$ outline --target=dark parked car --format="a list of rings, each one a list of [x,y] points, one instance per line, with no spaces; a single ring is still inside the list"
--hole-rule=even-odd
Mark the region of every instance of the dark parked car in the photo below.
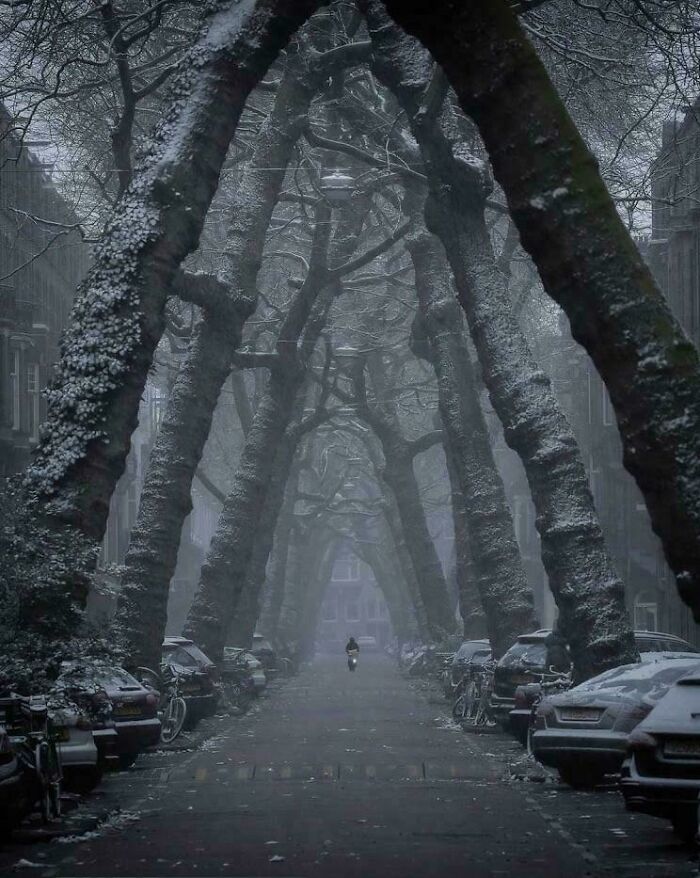
[[[620,785],[627,809],[670,820],[678,835],[692,841],[698,829],[698,797],[700,793],[700,669],[695,669],[677,681],[649,715],[633,730],[629,741],[630,755],[623,765]]]
[[[472,640],[463,642],[453,657],[451,665],[451,678],[453,685],[457,684],[469,668],[475,665],[481,666],[491,659],[491,650],[489,641],[484,639],[479,640]]]
[[[117,735],[113,750],[120,767],[127,767],[133,763],[141,751],[158,743],[160,738],[161,724],[157,716],[158,694],[145,687],[123,668],[111,665],[72,662],[65,664],[54,688],[57,691],[64,692],[70,700],[79,703],[90,702],[94,712],[98,713],[104,709],[105,699],[111,704],[110,723],[106,723],[105,734],[110,735],[112,726]],[[99,728],[92,731],[99,750],[102,742]]]
[[[687,653],[685,657],[652,659],[611,669],[566,692],[545,697],[537,707],[536,729],[532,738],[533,753],[539,761],[557,769],[564,782],[577,787],[592,787],[601,782],[604,776],[619,771],[626,754],[629,734],[653,709],[678,679],[700,665],[699,658]]]
[[[491,698],[492,711],[498,722],[506,728],[510,728],[510,711],[515,708],[515,691],[518,686],[538,681],[543,673],[548,669],[546,640],[552,632],[548,629],[541,629],[529,634],[521,635],[499,661],[496,667],[494,681],[494,691]],[[669,653],[699,653],[698,649],[675,635],[657,632],[635,631],[635,642],[643,658],[648,654]]]
[[[162,663],[170,665],[174,672],[179,672],[182,678],[180,682],[180,691],[187,704],[187,717],[186,726],[190,727],[204,717],[211,716],[215,713],[220,699],[219,673],[213,661],[192,641],[182,637],[165,637],[162,648]]]

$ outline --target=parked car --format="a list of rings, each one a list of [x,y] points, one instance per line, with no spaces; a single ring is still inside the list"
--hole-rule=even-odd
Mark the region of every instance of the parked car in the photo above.
[[[657,632],[638,630],[634,632],[636,645],[641,655],[652,654],[661,652],[686,653],[700,654],[700,650],[685,640],[675,635]]]
[[[220,699],[219,672],[214,662],[192,641],[185,637],[165,637],[162,648],[162,662],[171,666],[172,671],[179,672],[182,677],[180,684],[180,692],[187,704],[187,714],[186,727],[190,728],[203,718],[215,714]]]
[[[656,653],[657,658],[646,657],[641,663],[628,664],[607,671],[565,692],[545,697],[537,707],[536,728],[532,738],[533,753],[539,761],[558,770],[562,780],[575,787],[592,787],[601,782],[605,775],[619,772],[627,750],[629,734],[653,709],[678,679],[693,669],[700,669],[699,656],[691,654]]]
[[[488,640],[482,639],[480,640],[472,640],[463,642],[453,657],[451,665],[451,680],[453,685],[457,685],[467,671],[474,666],[482,666],[491,659],[491,648]]]
[[[494,689],[491,699],[492,712],[497,721],[506,729],[511,729],[509,713],[515,708],[515,691],[518,686],[535,682],[547,669],[547,649],[545,641],[551,633],[551,629],[541,629],[535,632],[519,636],[516,641],[501,658],[497,664],[494,677]],[[634,631],[635,641],[641,656],[663,652],[700,654],[698,649],[679,637],[659,632]]]
[[[696,668],[676,681],[665,696],[631,734],[629,740],[629,754],[622,767],[620,785],[627,809],[670,820],[676,833],[686,840],[693,840],[698,828],[698,797],[700,793],[700,668]]]
[[[103,709],[105,700],[109,701],[111,708],[110,716],[116,736],[113,752],[120,767],[128,767],[134,762],[141,751],[159,742],[161,725],[157,716],[158,694],[147,688],[121,667],[99,663],[66,662],[53,690],[64,692],[71,701],[79,704],[87,699],[96,713]],[[98,748],[104,747],[104,758],[109,759],[109,740],[111,732],[107,729],[93,731]]]
[[[253,642],[250,651],[262,664],[265,670],[266,674],[273,673],[278,670],[278,656],[270,641],[261,634],[257,633],[253,635]]]
[[[255,693],[258,695],[264,690],[267,684],[267,679],[263,665],[253,654],[239,647],[225,647],[224,652],[224,665],[223,670],[225,674],[232,672],[236,668],[243,668],[252,679],[255,689]]]

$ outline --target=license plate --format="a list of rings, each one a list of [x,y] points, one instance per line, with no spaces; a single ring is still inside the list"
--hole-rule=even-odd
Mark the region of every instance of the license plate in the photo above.
[[[691,756],[700,757],[700,739],[677,739],[673,740],[669,740],[665,743],[664,750],[665,755],[678,757],[681,756]]]
[[[600,709],[586,708],[570,708],[562,709],[559,713],[561,721],[576,721],[595,722],[599,720],[602,713]]]
[[[118,707],[113,710],[113,715],[122,717],[127,716],[139,716],[141,713],[141,708],[138,706],[121,706],[123,707]]]

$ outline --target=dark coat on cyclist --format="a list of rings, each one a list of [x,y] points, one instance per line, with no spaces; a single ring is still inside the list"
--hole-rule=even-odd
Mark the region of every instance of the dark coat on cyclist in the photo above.
[[[355,651],[359,653],[359,646],[353,636],[351,636],[345,648],[346,653],[348,654],[352,651]]]

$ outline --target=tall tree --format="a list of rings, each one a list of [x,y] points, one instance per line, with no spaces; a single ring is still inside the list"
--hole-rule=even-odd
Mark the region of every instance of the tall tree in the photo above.
[[[616,414],[624,449],[624,463],[643,493],[652,522],[675,574],[679,594],[700,621],[700,412],[700,365],[697,352],[677,324],[618,214],[591,155],[507,0],[478,0],[466,6],[438,0],[428,16],[416,5],[387,0],[387,8],[401,26],[420,39],[441,65],[465,112],[476,122],[524,246],[534,260],[548,294],[561,305],[570,320],[573,337],[585,347],[606,384]]]
[[[448,468],[451,464],[460,492],[453,500],[459,504],[455,514],[464,517],[476,588],[481,599],[494,655],[499,658],[522,632],[536,628],[532,593],[526,578],[503,485],[494,460],[487,429],[477,393],[462,315],[450,286],[444,251],[438,240],[424,229],[418,228],[407,238],[407,247],[412,257],[420,319],[414,326],[414,353],[423,352],[433,365],[437,377],[439,409],[449,451]],[[424,334],[423,345],[417,340]]]
[[[535,362],[514,315],[505,280],[496,263],[484,215],[489,191],[487,169],[470,155],[461,141],[452,146],[436,122],[442,103],[441,89],[435,88],[434,65],[427,51],[392,24],[381,3],[371,0],[366,5],[370,30],[375,48],[373,68],[394,93],[407,114],[413,134],[419,144],[428,179],[429,197],[426,206],[426,222],[442,241],[454,275],[459,301],[464,309],[492,404],[504,427],[505,440],[518,453],[524,465],[537,514],[536,525],[541,537],[542,558],[560,614],[560,624],[572,651],[577,676],[582,679],[638,656],[625,604],[623,586],[608,553],[575,437],[555,398],[549,381]]]

